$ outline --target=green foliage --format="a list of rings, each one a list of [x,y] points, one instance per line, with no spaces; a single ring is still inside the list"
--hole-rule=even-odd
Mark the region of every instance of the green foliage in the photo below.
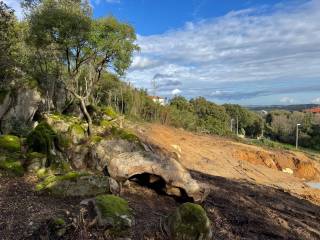
[[[8,158],[4,158],[6,159],[0,159],[0,169],[7,171],[10,174],[12,174],[16,176],[22,176],[24,172],[24,170],[23,168],[20,160]]]
[[[113,119],[117,117],[117,114],[111,106],[109,106],[101,110],[104,112],[105,116],[106,115],[112,118]]]
[[[10,80],[14,77],[15,73],[15,69],[14,67],[16,63],[15,59],[17,48],[18,34],[17,27],[17,23],[16,19],[14,15],[14,11],[10,8],[2,1],[0,1],[0,80],[1,78],[0,86],[3,87]]]
[[[42,153],[47,154],[48,157],[52,156],[50,151],[54,148],[54,142],[58,140],[58,136],[48,123],[44,122],[41,122],[27,137],[27,144],[30,150],[33,151]]]
[[[7,151],[12,152],[19,152],[21,148],[20,141],[20,140],[17,136],[11,135],[3,135],[1,136],[0,137],[0,148]]]
[[[0,89],[0,105],[3,104],[4,101],[9,92],[9,91],[4,89]]]
[[[296,139],[296,128],[298,123],[302,125],[299,128],[299,146],[307,148],[311,148],[316,150],[320,150],[320,143],[319,132],[320,120],[317,115],[313,115],[309,113],[298,112],[296,111],[292,112],[281,110],[277,110],[269,113],[266,117],[266,133],[265,135],[273,140],[288,144],[295,145]]]
[[[201,131],[208,132],[208,133],[222,135],[227,134],[230,128],[229,127],[230,118],[225,109],[223,106],[220,106],[208,101],[204,98],[200,97],[195,99],[191,99],[190,102],[193,107],[195,114],[198,116],[199,120],[199,124]]]

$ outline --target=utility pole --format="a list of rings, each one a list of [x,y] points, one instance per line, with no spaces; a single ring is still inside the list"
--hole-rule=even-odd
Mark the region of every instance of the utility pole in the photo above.
[[[296,149],[298,149],[299,137],[299,126],[301,126],[301,124],[297,124],[296,127]]]
[[[231,132],[233,132],[233,125],[234,119],[233,118],[231,119],[230,128]]]
[[[151,82],[153,92],[153,96],[156,96],[157,92],[158,85],[156,80],[154,77]]]
[[[236,122],[237,125],[235,126],[237,127],[236,131],[237,133],[237,137],[239,134],[239,119],[237,115]]]

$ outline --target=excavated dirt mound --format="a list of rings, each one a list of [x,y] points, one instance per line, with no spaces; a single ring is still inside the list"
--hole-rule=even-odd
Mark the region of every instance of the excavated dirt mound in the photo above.
[[[148,144],[155,145],[163,151],[170,153],[176,157],[186,168],[211,175],[235,179],[243,179],[254,182],[287,190],[303,196],[308,195],[315,201],[319,201],[320,195],[307,187],[304,182],[309,181],[320,181],[320,156],[309,156],[301,152],[293,151],[271,150],[257,146],[244,144],[225,138],[214,136],[195,134],[184,130],[156,124],[147,124],[144,126],[136,129],[136,133]]]

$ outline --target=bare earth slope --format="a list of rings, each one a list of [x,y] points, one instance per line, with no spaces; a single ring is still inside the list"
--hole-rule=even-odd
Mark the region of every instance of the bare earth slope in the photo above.
[[[278,151],[273,151],[259,147],[245,144],[221,137],[194,134],[183,130],[155,124],[149,124],[137,130],[137,134],[148,143],[159,146],[168,152],[175,153],[186,168],[206,174],[214,176],[218,176],[238,180],[246,180],[255,183],[279,188],[315,202],[320,203],[320,190],[311,189],[303,182],[308,181],[320,181],[320,165],[317,159],[313,159],[300,152]],[[292,174],[283,172],[289,169],[292,170]]]

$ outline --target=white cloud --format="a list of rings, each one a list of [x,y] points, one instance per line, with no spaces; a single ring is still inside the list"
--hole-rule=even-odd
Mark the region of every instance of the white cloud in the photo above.
[[[282,97],[280,100],[281,103],[288,104],[292,104],[296,101],[292,98],[288,97]]]
[[[20,0],[3,0],[3,2],[13,9],[15,10],[15,15],[19,18],[17,19],[22,19],[23,15],[23,12],[20,4]]]
[[[173,89],[175,90],[172,90],[171,94],[174,95],[182,94],[181,93],[182,91],[178,89]]]
[[[118,0],[106,0],[107,3],[116,4],[118,4],[122,1]]]
[[[320,97],[313,99],[311,102],[315,104],[320,104]]]
[[[150,59],[146,57],[140,56],[135,56],[133,59],[132,65],[131,66],[131,70],[140,70],[156,66],[157,62],[157,61]]]
[[[228,87],[239,82],[248,82],[248,87],[252,83],[260,82],[266,85],[272,81],[286,81],[289,87],[291,79],[297,80],[301,79],[301,86],[305,80],[320,78],[320,1],[316,0],[292,7],[285,7],[249,9],[231,12],[222,17],[209,20],[204,20],[197,22],[189,22],[181,29],[172,30],[163,34],[148,36],[138,36],[138,43],[141,48],[140,59],[145,58],[158,61],[156,65],[141,69],[134,68],[129,71],[128,78],[137,83],[138,87],[148,87],[153,76],[158,73],[169,74],[177,80],[182,82],[181,90],[186,93],[188,89],[199,89],[196,94],[201,95],[205,93],[212,96],[212,89],[217,88],[216,84],[227,82]]]

